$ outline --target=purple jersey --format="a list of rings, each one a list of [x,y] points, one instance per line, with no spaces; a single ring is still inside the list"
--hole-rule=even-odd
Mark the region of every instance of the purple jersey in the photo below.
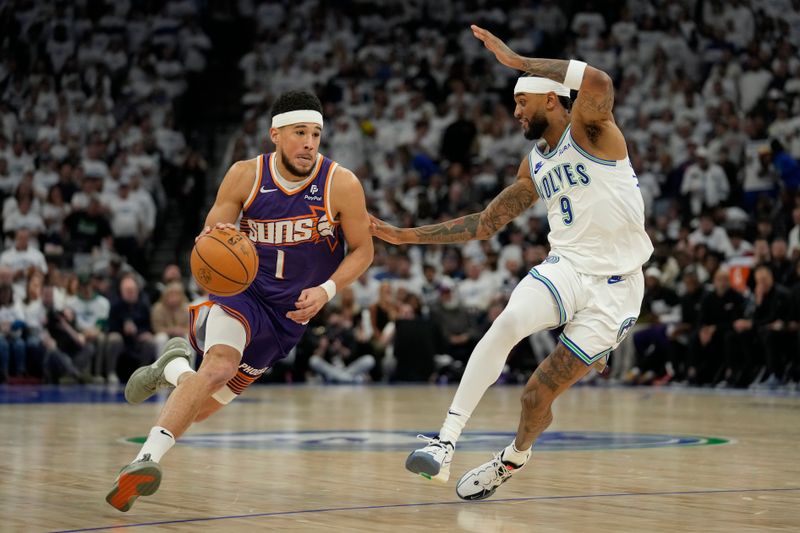
[[[293,306],[303,289],[321,284],[327,280],[340,264],[344,256],[344,244],[340,227],[334,222],[330,208],[330,183],[337,164],[320,154],[310,180],[304,187],[290,191],[285,189],[274,177],[276,172],[276,153],[259,156],[257,181],[244,208],[240,228],[255,244],[259,257],[259,271],[252,286],[257,296],[266,302],[280,306]]]
[[[254,185],[243,209],[240,230],[254,242],[259,255],[259,270],[253,283],[241,294],[225,297],[210,294],[210,300],[242,323],[246,329],[248,344],[244,351],[240,372],[253,379],[276,361],[286,356],[302,336],[305,326],[286,318],[286,313],[295,309],[295,303],[303,289],[319,285],[328,280],[345,256],[343,233],[330,210],[330,186],[337,163],[319,154],[309,182],[296,190],[286,190],[274,177],[277,173],[275,153],[259,156]],[[202,342],[197,344],[193,330],[192,341],[202,351]],[[196,308],[192,313],[193,329],[197,312]],[[203,328],[201,319],[197,325],[199,330]]]

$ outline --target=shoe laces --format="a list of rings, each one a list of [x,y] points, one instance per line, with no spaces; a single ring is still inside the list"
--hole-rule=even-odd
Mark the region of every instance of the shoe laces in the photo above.
[[[417,438],[426,442],[427,444],[424,448],[435,448],[434,450],[430,450],[430,453],[436,453],[447,452],[448,448],[453,449],[454,447],[451,443],[442,441],[440,439],[438,436],[434,437],[428,437],[424,435],[420,434],[416,436]]]
[[[492,484],[499,480],[502,484],[504,482],[513,475],[514,471],[520,468],[502,460],[502,451],[494,456],[485,469],[477,475],[479,479],[483,484]]]

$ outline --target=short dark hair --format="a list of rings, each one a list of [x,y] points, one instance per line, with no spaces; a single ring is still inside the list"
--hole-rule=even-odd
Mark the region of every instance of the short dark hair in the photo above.
[[[317,96],[307,91],[289,91],[280,95],[273,104],[271,112],[271,118],[279,114],[292,111],[303,110],[312,110],[322,113],[322,104]]]

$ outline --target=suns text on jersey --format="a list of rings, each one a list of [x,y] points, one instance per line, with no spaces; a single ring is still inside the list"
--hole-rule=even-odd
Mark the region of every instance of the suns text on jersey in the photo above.
[[[266,244],[283,245],[300,244],[306,242],[316,242],[332,234],[326,215],[320,217],[306,217],[278,220],[262,221],[250,219],[244,220],[242,225],[246,227],[247,234],[252,241],[258,244]]]

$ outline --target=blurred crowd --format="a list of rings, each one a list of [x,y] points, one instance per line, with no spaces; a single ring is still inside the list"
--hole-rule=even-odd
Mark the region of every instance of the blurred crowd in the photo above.
[[[152,347],[131,349],[130,340],[172,329],[151,316],[149,302],[140,302],[138,294],[144,287],[154,243],[159,240],[158,223],[182,224],[183,209],[167,211],[167,205],[188,196],[197,181],[205,179],[205,160],[187,142],[175,119],[176,104],[186,92],[192,75],[204,70],[211,41],[197,23],[197,10],[193,1],[150,3],[122,1],[49,1],[16,0],[0,3],[0,239],[0,383],[8,379],[85,380],[118,381],[116,365],[121,356],[124,368],[127,355],[146,362],[152,355]],[[124,318],[116,308],[130,306],[136,301],[140,307]]]
[[[481,210],[514,177],[519,162],[531,148],[513,117],[512,87],[518,74],[500,65],[470,33],[470,22],[488,28],[521,54],[538,57],[579,58],[609,73],[615,81],[615,118],[626,136],[646,206],[647,228],[657,250],[646,268],[647,289],[640,320],[611,359],[611,381],[636,384],[673,382],[720,386],[794,386],[800,376],[798,325],[800,321],[800,58],[800,1],[684,1],[551,2],[415,1],[318,3],[313,1],[257,3],[241,0],[236,5],[243,25],[255,35],[253,45],[238,61],[245,87],[241,96],[242,126],[232,137],[222,166],[272,150],[267,134],[271,101],[287,89],[313,89],[324,103],[326,122],[321,151],[357,173],[365,188],[371,213],[404,228],[435,222]],[[512,288],[548,254],[546,213],[540,203],[490,240],[458,246],[395,247],[377,244],[375,265],[310,328],[307,342],[299,347],[325,379],[339,381],[366,379],[365,367],[373,379],[456,379],[474,344],[503,307]],[[524,380],[553,346],[553,334],[544,332],[519,343],[510,359],[503,379]]]
[[[360,176],[372,214],[402,227],[433,223],[478,211],[515,178],[516,169],[531,147],[513,117],[512,88],[518,74],[498,64],[468,30],[472,22],[488,28],[525,56],[581,59],[609,73],[615,81],[615,117],[625,136],[646,206],[647,227],[657,251],[645,267],[646,293],[639,322],[611,358],[611,374],[591,379],[634,384],[681,383],[722,387],[795,387],[800,377],[800,56],[800,1],[790,0],[552,2],[460,0],[298,2],[241,0],[211,8],[236,21],[247,52],[229,60],[238,65],[241,80],[239,125],[214,173],[221,177],[232,162],[273,150],[268,137],[270,106],[279,92],[311,88],[323,101],[326,123],[320,150]],[[3,251],[0,255],[0,378],[115,382],[151,359],[168,335],[187,334],[186,301],[203,297],[181,283],[190,276],[172,264],[156,282],[144,279],[149,254],[170,199],[185,199],[207,170],[204,157],[190,147],[176,120],[175,105],[192,86],[192,76],[204,70],[212,45],[193,0],[150,3],[89,1],[44,3],[27,0],[0,5],[0,101],[0,181]],[[297,349],[263,380],[353,382],[380,380],[458,381],[471,350],[503,308],[516,283],[548,255],[546,212],[539,203],[491,239],[458,246],[391,246],[377,242],[374,266],[315,318]],[[520,342],[513,350],[501,380],[523,382],[555,345],[555,332],[542,332]]]

